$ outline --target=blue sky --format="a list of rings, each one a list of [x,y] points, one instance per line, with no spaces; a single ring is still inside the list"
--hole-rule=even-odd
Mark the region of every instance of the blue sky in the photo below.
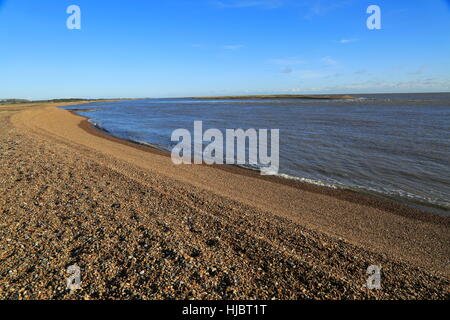
[[[0,98],[20,98],[39,99],[69,97],[103,98],[116,97],[165,97],[207,95],[270,93],[345,93],[450,91],[450,3],[445,0],[180,0],[150,1],[86,0],[0,0]],[[382,13],[382,30],[368,30],[366,26],[367,7],[372,4],[380,6]],[[81,30],[66,29],[67,7],[73,4],[81,6]]]

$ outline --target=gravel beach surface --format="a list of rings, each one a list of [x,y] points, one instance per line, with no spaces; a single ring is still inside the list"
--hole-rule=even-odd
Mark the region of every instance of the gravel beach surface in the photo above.
[[[414,209],[343,192],[339,195],[317,187],[298,187],[229,170],[205,166],[174,166],[166,155],[105,136],[86,126],[85,119],[49,104],[0,106],[0,299],[449,299],[450,218],[420,212]],[[67,267],[78,265],[81,271],[81,288],[72,294],[66,287]],[[372,265],[381,266],[381,290],[366,289],[367,268]]]

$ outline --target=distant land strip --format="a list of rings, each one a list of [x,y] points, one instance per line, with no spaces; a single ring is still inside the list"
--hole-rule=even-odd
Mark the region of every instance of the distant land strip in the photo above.
[[[210,100],[215,99],[219,100],[226,99],[284,99],[321,99],[325,100],[344,99],[355,99],[355,97],[348,95],[296,95],[285,94],[281,95],[253,95],[231,96],[218,96],[196,97],[192,97],[189,99],[206,99]]]
[[[176,99],[185,99],[208,100],[238,100],[245,99],[243,100],[258,99],[305,99],[328,100],[356,99],[355,97],[348,95],[293,95],[285,94],[283,95],[258,95],[224,96],[207,96],[197,97],[175,98]],[[63,99],[38,100],[16,99],[0,99],[0,105],[13,104],[40,103],[62,103],[85,102],[101,102],[114,101],[137,100],[156,99],[154,98],[126,98],[104,99],[96,99],[74,98],[67,98]]]
[[[104,99],[96,99],[74,98],[68,98],[64,99],[65,98],[61,99],[39,100],[15,99],[0,99],[0,105],[15,104],[39,103],[64,103],[85,102],[83,103],[90,102],[103,102],[114,101],[137,100],[143,100],[141,99],[126,98]]]

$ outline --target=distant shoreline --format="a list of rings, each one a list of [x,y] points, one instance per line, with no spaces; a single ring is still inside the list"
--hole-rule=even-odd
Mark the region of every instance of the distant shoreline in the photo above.
[[[351,99],[355,99],[355,97],[348,95],[290,95],[259,95],[225,96],[217,96],[195,97],[189,97],[186,99],[191,99],[214,100],[235,100],[260,99],[295,99],[328,100],[334,100]]]
[[[210,100],[234,100],[243,99],[241,100],[250,99],[299,99],[322,100],[332,100],[355,99],[362,96],[387,94],[391,95],[412,94],[448,94],[450,92],[407,92],[385,93],[381,92],[373,93],[336,94],[327,94],[299,95],[292,94],[254,95],[241,95],[219,96],[207,96],[185,97],[153,97],[131,98],[100,98],[96,99],[82,98],[64,98],[41,100],[32,100],[16,98],[0,99],[0,105],[40,103],[73,103],[78,102],[82,103],[95,102],[122,101],[147,100],[162,99],[187,99]]]

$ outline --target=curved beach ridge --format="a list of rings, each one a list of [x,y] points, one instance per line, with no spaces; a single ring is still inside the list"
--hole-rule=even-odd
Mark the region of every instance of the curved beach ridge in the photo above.
[[[83,269],[83,288],[76,294],[81,298],[141,298],[145,299],[184,298],[212,299],[229,298],[240,299],[355,298],[447,299],[450,274],[448,267],[450,219],[347,191],[319,187],[279,178],[262,177],[248,170],[237,168],[209,166],[175,166],[163,152],[106,135],[93,127],[86,119],[50,104],[40,104],[31,106],[0,107],[0,124],[2,156],[1,176],[2,182],[0,243],[4,249],[1,253],[0,297],[72,298],[62,288],[64,270],[74,262]],[[367,278],[366,271],[369,265],[381,265],[383,272],[382,291],[368,290],[363,287]],[[37,276],[43,283],[33,281]]]

